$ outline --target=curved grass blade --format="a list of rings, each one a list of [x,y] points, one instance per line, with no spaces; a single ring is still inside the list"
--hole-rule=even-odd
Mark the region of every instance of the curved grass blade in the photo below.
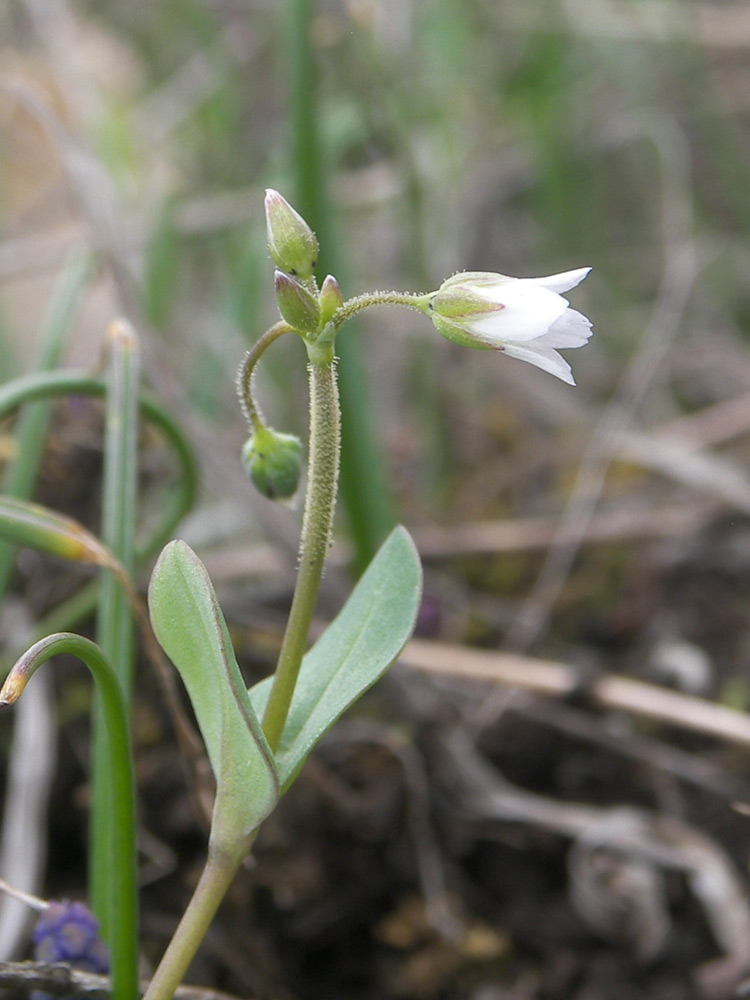
[[[50,410],[49,403],[41,402],[24,407],[13,430],[15,457],[7,464],[1,479],[3,493],[21,499],[30,498],[33,494],[44,446],[44,437]],[[76,253],[69,258],[40,332],[41,349],[38,365],[39,370],[50,371],[57,363],[83,288],[90,274],[90,256]],[[5,593],[12,568],[15,552],[13,545],[3,544],[0,548],[0,595]]]
[[[98,538],[73,519],[32,502],[8,497],[0,497],[0,537],[20,546],[32,547],[66,559],[109,568],[121,575],[124,571],[116,559]]]
[[[58,653],[68,653],[81,659],[92,673],[101,699],[108,743],[109,778],[112,788],[112,817],[114,834],[111,845],[110,865],[112,870],[113,891],[118,903],[112,915],[109,939],[112,957],[113,995],[120,1000],[135,1000],[138,996],[138,926],[136,852],[135,789],[128,712],[120,684],[113,668],[99,647],[90,640],[70,633],[59,633],[45,638],[33,645],[15,664],[0,691],[0,706],[10,705],[16,701],[36,669]]]

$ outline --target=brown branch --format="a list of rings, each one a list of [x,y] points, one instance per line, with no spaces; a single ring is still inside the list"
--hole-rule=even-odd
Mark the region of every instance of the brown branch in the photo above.
[[[519,654],[487,651],[423,640],[412,640],[400,655],[400,662],[418,670],[435,675],[445,675],[505,685],[554,697],[567,698],[580,689],[581,673],[575,667],[556,662],[532,658]],[[592,680],[586,687],[586,694],[591,703],[601,708],[625,711],[685,729],[699,732],[750,747],[750,715],[710,701],[618,675],[603,675]]]

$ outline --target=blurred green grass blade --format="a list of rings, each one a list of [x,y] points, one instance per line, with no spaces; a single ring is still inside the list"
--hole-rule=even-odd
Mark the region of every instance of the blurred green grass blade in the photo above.
[[[342,420],[340,491],[355,548],[355,565],[358,573],[364,570],[395,523],[387,476],[374,424],[369,383],[361,345],[354,323],[350,323],[345,334],[337,340],[337,353],[341,360],[338,370]],[[335,254],[335,241],[331,226],[318,121],[316,86],[317,72],[312,39],[313,0],[288,0],[285,21],[286,57],[283,63],[290,71],[290,113],[293,190],[291,201],[317,234],[321,249],[317,272],[321,280],[330,271],[345,288],[345,276],[340,266],[341,254]]]
[[[107,381],[103,491],[102,539],[129,574],[134,566],[137,483],[138,473],[139,349],[135,332],[125,321],[115,320],[108,329],[109,363]],[[114,842],[118,835],[113,822],[114,796],[110,778],[112,765],[102,702],[98,694],[95,703],[92,766],[93,793],[90,820],[89,864],[89,889],[91,905],[100,921],[104,938],[112,945],[117,919],[117,884],[111,861]],[[113,665],[129,714],[132,695],[134,664],[134,626],[128,594],[115,574],[107,573],[100,584],[97,624],[98,645]]]
[[[32,496],[40,467],[44,448],[45,434],[51,406],[45,401],[26,406],[19,415],[13,433],[17,456],[7,465],[2,480],[2,492],[12,497],[27,498]],[[69,259],[54,295],[41,332],[41,351],[37,369],[44,371],[54,368],[58,362],[82,290],[90,274],[90,260],[88,256],[78,254]],[[5,593],[12,568],[15,552],[13,545],[0,544],[0,597]]]
[[[10,497],[0,497],[0,537],[20,546],[27,546],[71,560],[105,567],[118,571],[122,571],[113,556],[97,537],[89,532],[76,521],[40,505]]]
[[[191,444],[175,420],[150,394],[143,392],[140,398],[140,407],[145,418],[161,431],[178,459],[180,475],[177,484],[163,505],[159,520],[148,536],[138,547],[138,559],[143,558],[159,550],[171,536],[176,525],[192,506],[198,486],[198,468]],[[0,419],[24,404],[59,395],[105,396],[106,381],[85,372],[75,371],[55,371],[22,376],[0,387]]]
[[[232,321],[251,344],[255,342],[262,319],[259,305],[263,300],[263,290],[267,277],[268,256],[265,247],[265,228],[256,222],[240,235],[230,231],[222,242],[221,247],[229,278],[228,305]]]
[[[138,455],[140,352],[135,331],[124,320],[114,320],[108,331],[109,364],[107,382],[103,485],[102,542],[129,574],[133,572],[135,560],[135,535],[138,479]],[[132,624],[129,604],[120,581],[111,573],[103,579],[98,628],[102,649],[112,661],[129,704],[132,684]]]
[[[172,304],[175,298],[179,283],[180,259],[183,242],[177,232],[175,224],[175,207],[173,199],[167,199],[163,204],[157,218],[155,227],[151,234],[147,250],[144,286],[144,307],[146,319],[151,326],[161,329],[167,324]]]

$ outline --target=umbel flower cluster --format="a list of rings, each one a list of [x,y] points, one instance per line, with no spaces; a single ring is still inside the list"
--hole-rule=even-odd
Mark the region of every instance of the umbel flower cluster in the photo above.
[[[255,486],[269,498],[284,499],[294,495],[300,478],[301,444],[290,435],[282,435],[266,426],[252,397],[251,380],[255,364],[266,347],[283,332],[296,331],[304,340],[311,363],[332,360],[335,338],[341,326],[354,315],[375,305],[400,305],[420,311],[430,319],[439,334],[458,344],[476,349],[499,351],[549,372],[570,385],[575,384],[570,365],[558,351],[584,346],[591,335],[591,323],[561,294],[574,288],[590,273],[587,267],[539,278],[516,278],[490,272],[460,272],[447,279],[436,291],[428,293],[372,292],[344,301],[337,279],[328,274],[319,289],[315,275],[319,249],[317,238],[306,222],[277,191],[267,190],[265,204],[269,251],[276,266],[274,277],[281,322],[268,331],[248,357],[240,373],[240,394],[252,432],[243,450],[243,462]]]

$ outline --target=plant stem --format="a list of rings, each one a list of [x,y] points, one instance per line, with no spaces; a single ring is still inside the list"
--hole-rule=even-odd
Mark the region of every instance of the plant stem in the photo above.
[[[242,861],[251,847],[255,833],[229,851],[210,845],[207,861],[193,895],[172,939],[142,1000],[170,1000],[179,986],[221,903]]]
[[[258,425],[263,425],[260,410],[255,401],[252,389],[255,369],[260,358],[267,348],[277,339],[285,333],[293,332],[293,328],[283,320],[273,326],[260,338],[246,355],[240,367],[237,377],[237,388],[241,406],[249,424],[250,433],[254,432]]]
[[[310,437],[308,477],[304,511],[298,575],[292,605],[268,703],[263,720],[263,727],[270,746],[274,753],[278,750],[300,667],[306,648],[326,557],[330,543],[338,480],[340,441],[340,417],[335,365],[333,358],[308,365],[310,393]]]
[[[414,293],[391,291],[376,291],[354,297],[343,304],[334,315],[332,321],[337,329],[344,323],[360,312],[373,306],[384,305],[393,305],[411,308],[421,312],[425,312],[430,298],[429,294]]]
[[[328,273],[334,274],[342,286],[347,285],[346,250],[334,233],[335,216],[330,204],[328,178],[335,173],[320,125],[320,47],[315,40],[315,21],[320,5],[316,0],[286,0],[284,7],[284,85],[288,86],[290,135],[289,168],[294,205],[316,234],[322,248],[317,268],[321,279]],[[353,335],[340,344],[340,405],[343,423],[340,492],[354,548],[354,569],[357,574],[363,571],[394,524],[392,493],[382,454],[371,397],[371,389],[361,339]]]

